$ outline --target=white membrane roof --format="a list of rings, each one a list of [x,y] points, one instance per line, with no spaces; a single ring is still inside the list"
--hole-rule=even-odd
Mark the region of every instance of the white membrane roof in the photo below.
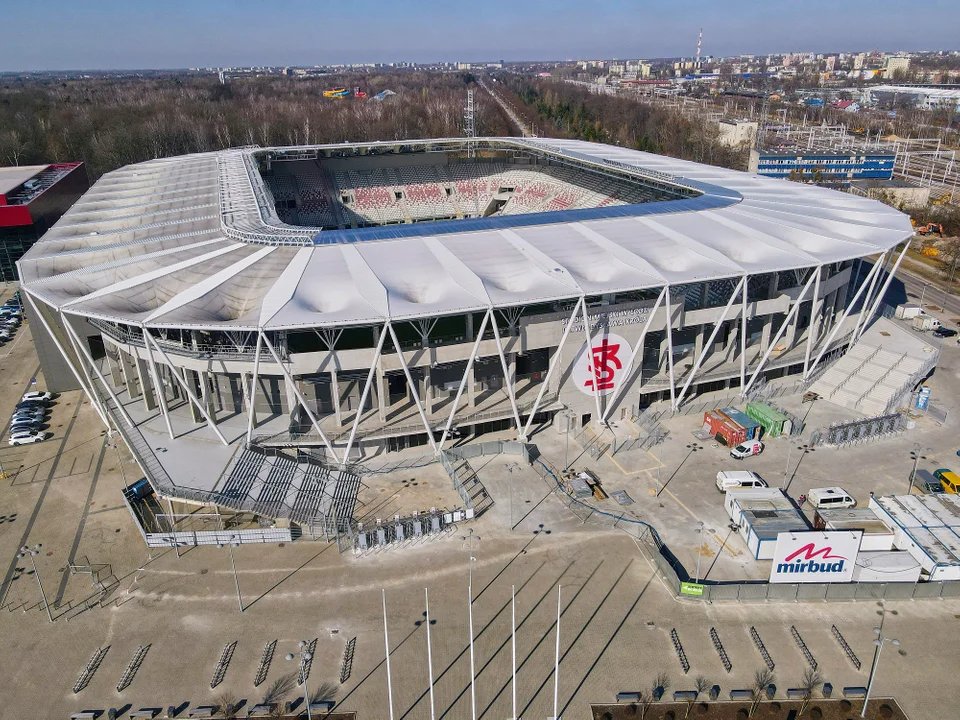
[[[699,196],[628,206],[326,232],[282,225],[267,205],[251,148],[161,159],[119,169],[102,177],[19,262],[26,291],[59,310],[125,323],[227,330],[358,325],[511,306],[810,267],[884,252],[913,235],[908,216],[878,202],[839,192],[611,146],[575,141],[505,138],[484,140],[604,167],[636,168],[649,176],[698,190]]]

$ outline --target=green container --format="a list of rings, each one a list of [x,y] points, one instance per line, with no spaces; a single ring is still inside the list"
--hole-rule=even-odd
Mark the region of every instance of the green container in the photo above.
[[[746,414],[761,425],[764,429],[765,435],[769,437],[777,437],[783,434],[785,426],[789,421],[788,417],[764,403],[758,402],[749,402],[746,407]]]

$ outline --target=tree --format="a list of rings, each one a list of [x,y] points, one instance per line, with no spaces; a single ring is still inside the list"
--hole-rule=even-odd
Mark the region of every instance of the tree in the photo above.
[[[803,701],[798,714],[802,716],[814,694],[823,684],[821,672],[810,667],[805,669],[800,681],[799,686],[803,693]]]
[[[773,671],[765,667],[755,672],[753,684],[751,688],[751,704],[749,714],[752,718],[764,697],[768,686],[773,682],[775,676]]]
[[[710,683],[703,675],[696,677],[695,684],[695,690],[696,694],[692,699],[688,700],[687,709],[684,718],[689,716],[693,706],[699,698],[699,696],[710,688]]]

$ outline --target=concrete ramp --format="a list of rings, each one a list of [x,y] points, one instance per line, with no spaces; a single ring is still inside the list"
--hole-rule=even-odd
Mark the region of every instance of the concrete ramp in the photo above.
[[[940,349],[927,342],[921,334],[892,320],[881,318],[869,328],[855,345],[817,379],[810,389],[831,402],[870,417],[883,415],[897,410],[906,400],[914,386],[936,366]]]

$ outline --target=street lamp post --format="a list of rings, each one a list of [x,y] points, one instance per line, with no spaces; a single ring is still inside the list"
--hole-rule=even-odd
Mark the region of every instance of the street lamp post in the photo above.
[[[289,653],[285,656],[287,661],[292,661],[299,657],[299,663],[302,670],[306,663],[312,660],[312,653],[307,649],[309,645],[304,639],[299,642],[299,653],[297,657],[293,653]],[[307,712],[308,720],[312,720],[311,707],[308,688],[308,677],[304,671],[303,676],[304,696]]]
[[[900,646],[901,642],[897,639],[881,637],[881,628],[875,626],[874,630],[877,634],[877,638],[873,642],[877,650],[871,670],[869,678],[863,706],[860,717],[865,719],[865,715],[875,677],[876,671],[884,644],[888,642],[895,646]]]
[[[469,596],[468,609],[468,616],[470,639],[469,643],[470,657],[470,666],[471,714],[472,720],[476,720],[475,666],[474,641],[473,615],[472,610],[473,601],[472,580],[472,569],[475,558],[472,553],[474,539],[478,541],[482,538],[474,535],[474,529],[471,527],[467,536],[462,536],[461,539],[468,547],[469,555],[469,571],[468,592]]]
[[[232,571],[236,589],[239,609],[241,613],[244,612],[244,608],[237,573],[233,551],[233,547],[239,547],[240,544],[236,535],[230,537],[230,540],[226,543],[229,553]],[[217,547],[221,549],[224,547],[224,544],[218,543]]]
[[[701,549],[702,547],[702,535],[704,524],[702,521],[698,521],[696,531],[698,540],[697,553],[697,559],[695,583],[699,584],[700,576]]]
[[[48,618],[51,623],[53,622],[51,611],[48,603],[45,594],[42,584],[35,561],[35,558],[39,553],[41,545],[37,543],[32,549],[27,546],[23,546],[17,556],[19,558],[23,558],[29,556],[32,564],[35,578],[37,582]]]
[[[909,481],[908,494],[911,494],[914,486],[915,478],[918,466],[919,460],[923,459],[927,459],[926,456],[921,454],[920,448],[920,444],[915,444],[914,449],[910,453],[910,458],[914,460],[914,464],[910,476]]]

